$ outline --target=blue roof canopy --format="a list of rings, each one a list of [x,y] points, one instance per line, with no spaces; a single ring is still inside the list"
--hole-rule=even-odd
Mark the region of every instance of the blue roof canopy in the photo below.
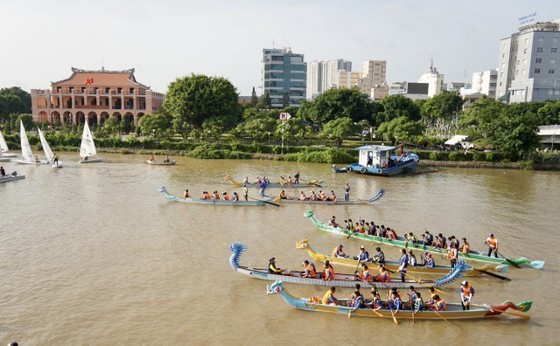
[[[389,151],[394,150],[397,148],[393,146],[375,145],[366,145],[368,146],[364,146],[356,148],[356,150],[365,151],[365,150],[370,151],[378,151],[376,152],[385,151]]]

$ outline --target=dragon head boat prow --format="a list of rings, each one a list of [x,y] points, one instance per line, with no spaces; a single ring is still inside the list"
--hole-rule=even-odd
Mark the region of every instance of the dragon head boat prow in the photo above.
[[[247,246],[244,244],[239,242],[235,242],[231,244],[230,245],[230,250],[232,253],[229,260],[230,266],[236,271],[239,266],[239,259],[242,253],[243,253],[247,250]]]
[[[275,281],[275,282],[269,285],[267,285],[267,295],[278,294],[280,294],[284,289],[284,285],[282,281]]]
[[[304,217],[309,218],[313,216],[313,212],[312,210],[308,210],[304,212]]]
[[[296,243],[296,249],[304,249],[308,248],[309,244],[309,243],[308,239],[304,239]]]

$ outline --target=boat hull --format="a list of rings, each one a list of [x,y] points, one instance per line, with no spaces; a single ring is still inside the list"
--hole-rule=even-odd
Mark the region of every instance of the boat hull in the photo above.
[[[0,183],[4,183],[12,181],[20,180],[25,179],[25,175],[11,176],[12,175],[8,176],[0,177]]]
[[[347,172],[354,172],[363,174],[383,176],[393,176],[408,173],[414,170],[417,166],[418,161],[414,159],[409,159],[409,160],[402,162],[397,163],[397,165],[385,168],[381,167],[366,167],[358,163],[352,164],[347,166]]]
[[[103,160],[99,158],[95,158],[97,159],[80,160],[79,163],[81,164],[85,164],[96,163],[103,162]]]
[[[321,184],[325,181],[321,180],[313,180],[308,182],[302,183],[290,183],[292,184],[284,183],[270,183],[265,186],[263,187],[269,188],[284,188],[282,189],[291,188],[297,188],[318,187],[322,187]],[[224,179],[231,182],[231,184],[237,187],[240,187],[244,185],[249,188],[262,188],[262,186],[257,183],[245,183],[237,181],[232,178],[228,174]]]
[[[160,161],[153,161],[147,160],[147,163],[150,165],[175,165],[176,163],[176,161],[174,160],[168,161],[170,162]]]
[[[255,201],[245,201],[237,200],[239,201],[225,200],[205,199],[191,198],[177,197],[172,195],[168,193],[164,186],[158,189],[158,191],[163,193],[167,199],[171,201],[182,202],[186,203],[207,205],[228,206],[240,207],[243,206],[266,206],[267,202],[259,200]]]

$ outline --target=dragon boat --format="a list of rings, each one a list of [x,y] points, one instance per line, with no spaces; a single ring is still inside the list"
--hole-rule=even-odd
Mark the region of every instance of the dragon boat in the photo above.
[[[269,274],[267,269],[252,268],[240,265],[239,262],[240,257],[247,249],[246,245],[241,243],[235,242],[230,245],[230,249],[232,253],[229,260],[230,266],[237,272],[262,280],[281,280],[285,282],[291,283],[313,285],[319,286],[354,287],[357,283],[364,284],[381,289],[395,288],[406,288],[412,285],[419,284],[417,281],[409,280],[401,281],[400,278],[391,280],[390,282],[367,282],[356,278],[355,274],[347,274],[335,273],[334,279],[326,281],[321,278],[320,273],[318,273],[312,278],[301,277],[302,271],[291,271],[280,274]],[[422,280],[420,284],[424,285],[417,288],[427,288],[431,286],[440,287],[448,284],[460,277],[463,272],[468,269],[464,261],[460,261],[449,273],[435,280]]]
[[[389,309],[372,310],[371,308],[362,308],[352,311],[352,307],[341,305],[327,305],[322,303],[320,297],[306,298],[299,298],[291,294],[284,286],[283,281],[276,281],[272,284],[267,286],[267,295],[280,294],[288,304],[298,309],[311,311],[335,313],[347,315],[349,317],[353,316],[393,319],[397,324],[399,319],[437,320],[474,319],[496,317],[502,314],[507,314],[516,316],[525,319],[530,319],[530,315],[526,314],[530,309],[532,305],[532,301],[527,301],[516,304],[509,302],[505,302],[499,305],[475,304],[470,304],[470,310],[462,310],[461,303],[446,303],[446,311],[438,311],[424,310],[412,315],[412,310],[401,310],[395,314]]]
[[[304,217],[309,218],[317,229],[349,237],[351,236],[360,239],[391,246],[410,249],[420,251],[429,252],[433,254],[447,255],[446,249],[435,248],[424,245],[420,242],[410,242],[401,236],[396,239],[390,239],[351,231],[335,227],[329,226],[321,222],[315,217],[311,210],[304,212]],[[459,252],[459,257],[470,263],[509,264],[519,268],[523,263],[534,269],[541,269],[545,262],[539,260],[531,261],[524,257],[519,258],[497,257],[491,257],[480,251],[472,251],[466,254]]]
[[[377,201],[383,197],[386,191],[382,188],[374,196],[368,199],[351,199],[347,201],[341,198],[337,198],[336,201],[326,200],[310,200],[308,196],[305,200],[304,200],[294,196],[286,196],[286,198],[275,197],[264,195],[264,197],[268,198],[272,201],[286,203],[302,204],[323,205],[342,205],[365,204],[370,204]]]
[[[158,189],[158,193],[159,192],[163,193],[166,198],[171,201],[199,204],[214,205],[242,206],[264,206],[268,204],[272,204],[276,206],[280,206],[268,201],[259,200],[251,201],[245,201],[237,200],[239,201],[226,200],[206,199],[177,197],[169,194],[164,186]]]
[[[232,183],[232,185],[237,187],[241,187],[244,185],[249,188],[260,188],[264,187],[273,188],[297,188],[318,187],[322,187],[323,180],[317,180],[305,181],[302,183],[294,183],[280,182],[282,181],[276,182],[270,182],[263,186],[257,182],[251,182],[247,183],[241,182],[234,180],[229,174],[223,179]]]
[[[334,257],[329,255],[318,253],[309,245],[309,242],[306,238],[296,243],[296,249],[305,250],[313,260],[324,262],[327,261],[332,264],[337,264],[349,266],[356,268],[358,265],[358,260],[351,258]],[[493,271],[501,273],[505,273],[509,266],[506,264],[493,265],[489,264],[485,264],[477,268],[470,267],[461,275],[466,276],[479,276],[485,274],[492,276],[497,276],[506,280],[510,281],[510,279],[493,273],[489,273],[489,271]],[[432,268],[421,266],[407,266],[407,273],[415,275],[444,275],[448,273],[452,270],[452,266],[438,265]],[[399,268],[400,264],[398,261],[388,261],[386,260],[383,266],[389,270],[395,271]],[[371,258],[366,263],[372,263],[376,265],[378,264]]]

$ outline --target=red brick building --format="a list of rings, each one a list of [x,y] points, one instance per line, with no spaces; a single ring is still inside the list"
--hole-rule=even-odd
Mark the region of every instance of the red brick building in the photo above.
[[[72,75],[66,79],[51,83],[51,90],[45,90],[31,89],[33,122],[44,122],[78,124],[87,122],[91,125],[102,123],[109,118],[116,118],[122,121],[126,116],[137,126],[140,117],[157,111],[163,106],[164,94],[151,91],[150,87],[137,82],[134,73],[134,69],[120,71],[96,70],[85,70],[72,68]]]

